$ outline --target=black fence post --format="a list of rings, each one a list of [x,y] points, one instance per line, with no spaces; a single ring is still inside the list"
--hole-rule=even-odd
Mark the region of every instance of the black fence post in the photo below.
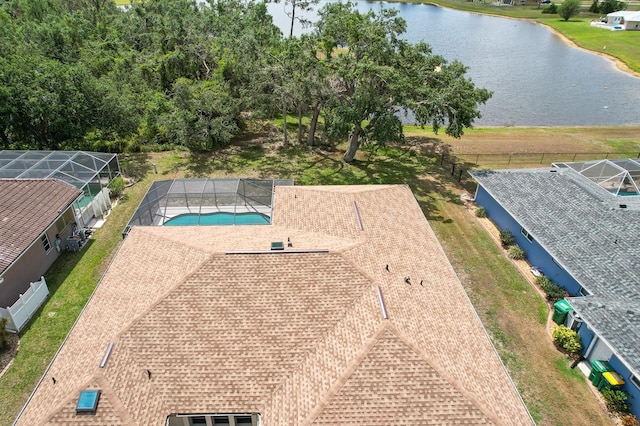
[[[451,175],[454,176],[455,169],[456,165],[455,161],[452,165]]]
[[[442,166],[444,162],[445,155],[446,154],[442,153],[440,164]]]
[[[461,176],[463,172],[463,170],[461,167],[459,170],[458,182],[461,182]]]

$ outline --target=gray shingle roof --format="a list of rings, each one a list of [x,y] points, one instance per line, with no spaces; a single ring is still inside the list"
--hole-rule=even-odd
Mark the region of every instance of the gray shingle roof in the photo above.
[[[640,211],[632,208],[623,209],[616,206],[625,199],[604,193],[598,188],[591,189],[592,183],[570,169],[561,169],[551,173],[549,169],[530,170],[477,171],[470,174],[553,256],[556,261],[593,295],[585,298],[576,304],[576,299],[572,299],[571,303],[599,334],[609,342],[615,352],[623,356],[636,372],[640,372],[640,321],[631,321],[635,315],[626,314],[627,309],[640,312],[640,283],[638,249],[640,245]],[[587,305],[590,299],[608,307],[603,310]],[[625,303],[626,309],[619,309]]]

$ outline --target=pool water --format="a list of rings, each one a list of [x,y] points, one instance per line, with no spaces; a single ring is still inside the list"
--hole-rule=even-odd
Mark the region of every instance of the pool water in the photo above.
[[[215,212],[217,213],[205,214],[190,213],[176,216],[164,223],[164,226],[178,226],[199,225],[203,226],[212,225],[263,225],[270,224],[270,218],[264,214],[251,212],[247,213],[238,213],[238,214],[223,212]]]

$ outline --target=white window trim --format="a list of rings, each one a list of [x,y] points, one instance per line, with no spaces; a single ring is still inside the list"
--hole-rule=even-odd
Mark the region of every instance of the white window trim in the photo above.
[[[46,233],[43,233],[40,238],[42,245],[43,243],[43,248],[45,249],[45,253],[48,254],[52,251],[53,247]],[[47,248],[48,245],[48,250]]]
[[[630,374],[629,379],[630,382],[639,389],[640,389],[640,377],[633,375],[635,374]]]
[[[522,235],[526,238],[529,243],[532,243],[534,239],[532,235],[523,227],[522,226],[520,231]]]

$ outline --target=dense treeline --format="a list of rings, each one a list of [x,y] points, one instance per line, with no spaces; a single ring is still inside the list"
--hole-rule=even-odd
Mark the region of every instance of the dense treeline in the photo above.
[[[181,145],[193,150],[212,150],[227,143],[252,120],[270,118],[287,113],[299,116],[298,143],[312,144],[320,137],[351,142],[345,158],[349,162],[363,141],[382,142],[402,139],[402,128],[395,112],[399,106],[411,109],[419,123],[445,128],[448,134],[459,136],[479,115],[477,105],[487,100],[491,93],[475,87],[465,76],[465,67],[432,54],[427,44],[412,45],[400,39],[406,24],[390,10],[360,14],[350,4],[334,3],[324,7],[311,33],[301,37],[284,37],[274,25],[263,2],[224,0],[201,2],[190,0],[148,0],[120,10],[109,0],[0,0],[0,146],[4,149],[75,149],[120,151]],[[303,128],[302,117],[309,117],[310,123]],[[309,3],[298,2],[299,7],[309,7]],[[283,130],[286,141],[291,137]]]

